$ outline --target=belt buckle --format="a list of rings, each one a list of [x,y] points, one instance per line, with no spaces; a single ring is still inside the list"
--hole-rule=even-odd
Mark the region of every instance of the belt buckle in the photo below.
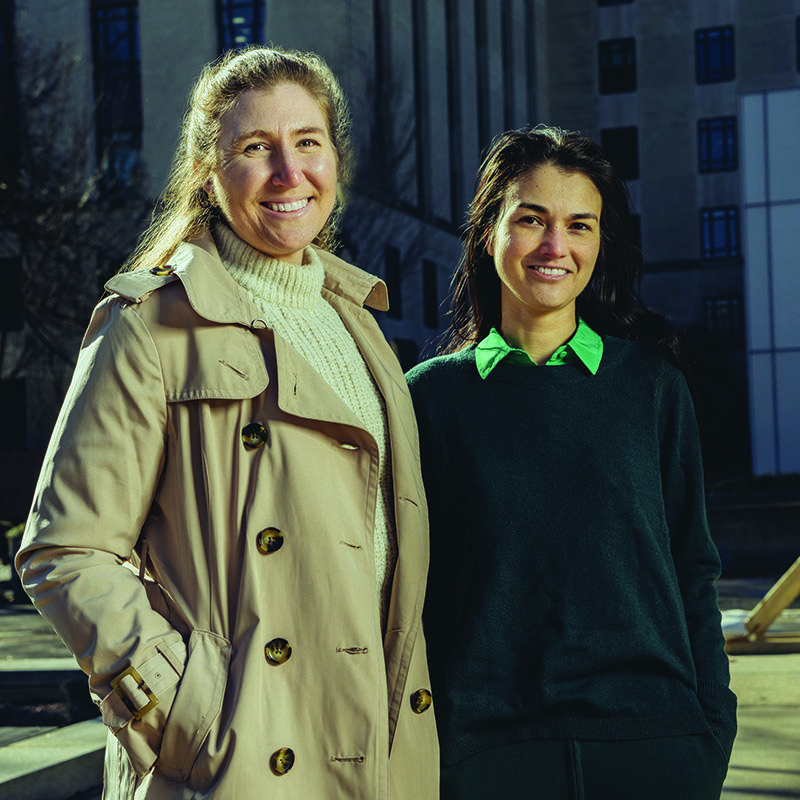
[[[126,707],[131,713],[133,718],[139,720],[149,711],[160,703],[158,699],[138,672],[132,665],[111,680],[111,686]],[[137,709],[132,700],[124,691],[124,687],[120,686],[121,681],[128,676],[131,676],[137,684],[137,688],[145,694],[149,701],[143,706]]]

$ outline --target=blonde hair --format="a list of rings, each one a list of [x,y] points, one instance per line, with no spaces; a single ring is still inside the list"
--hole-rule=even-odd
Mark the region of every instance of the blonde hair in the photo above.
[[[217,146],[225,113],[231,109],[242,94],[250,89],[267,89],[282,83],[294,83],[305,89],[318,103],[328,123],[328,130],[337,160],[337,193],[333,211],[313,243],[326,248],[333,246],[336,227],[344,207],[344,193],[352,178],[352,158],[349,109],[339,83],[323,59],[315,54],[283,49],[275,46],[253,46],[230,51],[204,67],[192,90],[168,182],[159,199],[152,221],[123,267],[124,271],[165,265],[180,243],[196,237],[209,229],[212,219],[219,218],[220,212],[210,204],[204,186],[217,166]]]

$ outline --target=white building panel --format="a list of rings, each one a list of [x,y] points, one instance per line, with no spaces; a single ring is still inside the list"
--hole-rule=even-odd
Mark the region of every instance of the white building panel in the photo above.
[[[779,350],[790,348],[800,349],[800,251],[798,247],[797,232],[800,227],[800,202],[789,204],[775,205],[770,208],[770,256],[772,279],[774,330],[775,336],[774,346]],[[797,396],[796,408],[800,411],[800,396]],[[800,137],[800,133],[795,132],[796,136]]]
[[[778,456],[778,468],[775,472],[788,473],[795,472],[800,474],[800,349],[790,352],[778,353],[775,360],[777,400]]]
[[[777,463],[773,368],[771,354],[750,355],[749,362],[750,423],[751,429],[752,465],[754,474],[774,474],[777,470]]]
[[[800,200],[800,90],[774,92],[767,95],[767,148],[770,155],[769,162],[769,201],[774,202]]]
[[[748,347],[749,351],[769,349],[772,344],[771,317],[771,286],[768,266],[768,237],[766,208],[762,207],[744,209],[745,262],[747,266],[745,273],[745,286],[747,301],[747,313],[748,323],[747,327]]]
[[[745,96],[742,100],[740,124],[741,128],[741,163],[743,187],[742,196],[744,204],[761,203],[766,202],[766,174],[764,112],[765,101],[763,94]]]

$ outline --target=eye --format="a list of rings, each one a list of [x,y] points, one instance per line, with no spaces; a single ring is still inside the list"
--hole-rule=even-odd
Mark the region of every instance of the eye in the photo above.
[[[526,215],[519,218],[518,222],[524,225],[529,225],[533,226],[542,224],[538,217],[531,215]]]
[[[318,140],[311,138],[304,138],[298,142],[298,147],[305,149],[312,149],[320,146],[320,142]]]
[[[586,223],[580,222],[574,222],[571,226],[573,230],[577,230],[581,232],[592,232],[592,227]]]

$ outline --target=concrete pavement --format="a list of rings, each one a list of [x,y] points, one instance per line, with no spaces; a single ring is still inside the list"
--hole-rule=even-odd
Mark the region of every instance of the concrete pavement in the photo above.
[[[64,718],[85,713],[85,679],[69,653],[44,620],[29,606],[0,606],[0,796],[5,800],[96,800],[102,779],[102,762],[105,733],[97,718],[63,726]],[[800,653],[795,654],[739,655],[731,657],[732,687],[739,698],[739,731],[722,800],[765,800],[771,798],[800,798]],[[769,587],[770,581],[720,582],[720,602],[722,609],[751,609]],[[783,629],[800,631],[800,601],[775,623]],[[37,685],[41,687],[38,697],[31,689]]]
[[[739,699],[739,729],[723,794],[723,800],[763,800],[767,798],[800,798],[800,654],[771,654],[767,655],[739,655],[731,657],[732,687]],[[800,613],[793,610],[787,617],[800,628]]]

